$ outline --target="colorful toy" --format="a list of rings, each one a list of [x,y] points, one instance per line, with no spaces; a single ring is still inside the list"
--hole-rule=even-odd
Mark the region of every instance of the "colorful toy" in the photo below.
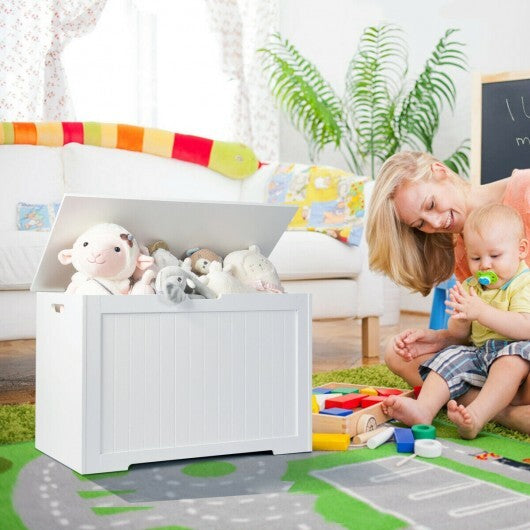
[[[352,414],[352,410],[350,410],[338,407],[333,407],[335,408],[327,408],[320,411],[319,414],[337,416],[347,416],[351,414]]]
[[[383,413],[381,403],[377,403],[366,408],[357,408],[349,412],[353,412],[345,417],[337,416],[333,416],[320,413],[312,415],[313,433],[347,434],[351,437],[373,430],[380,425],[392,418]],[[365,385],[360,385],[331,382],[319,386],[317,391],[321,392],[326,389],[333,393],[338,389],[342,390],[347,389],[355,390],[359,391],[367,387]],[[317,394],[317,399],[322,395],[326,401],[342,396],[326,394]],[[411,397],[414,393],[410,390],[400,390],[403,396]],[[371,397],[365,394],[357,394],[351,393],[345,397],[364,396],[365,400]],[[384,390],[384,388],[377,387],[376,391]]]
[[[367,388],[362,388],[359,392],[362,394],[374,396],[378,396],[378,391],[373,388],[369,387],[365,387]]]
[[[378,396],[368,395],[360,403],[362,408],[366,408],[376,404],[380,403],[386,399],[386,396]]]
[[[179,134],[157,129],[120,124],[89,122],[2,122],[0,126],[0,144],[21,144],[57,147],[73,143],[141,152],[167,158],[171,158],[201,165],[234,179],[242,179],[251,175],[262,165],[250,148],[240,143],[222,142],[196,136]]]
[[[347,450],[350,444],[350,437],[346,434],[313,433],[312,438],[312,449],[315,451],[343,451]]]
[[[320,411],[320,407],[315,395],[312,395],[312,405],[311,403],[312,409],[312,413],[317,413]]]
[[[394,427],[394,436],[397,448],[397,452],[404,453],[410,453],[414,451],[414,437],[411,429],[407,428],[402,428]]]
[[[346,388],[336,388],[332,391],[335,393],[346,394],[356,393],[360,393],[358,389]]]
[[[474,274],[480,284],[484,286],[492,285],[496,283],[498,281],[498,277],[496,273],[493,271],[478,271]]]
[[[345,394],[339,396],[326,399],[325,404],[327,409],[328,408],[338,407],[352,410],[360,406],[362,401],[367,397],[362,395],[356,394]]]
[[[424,439],[436,439],[436,428],[432,425],[421,424],[413,425],[411,429],[415,440]]]
[[[327,388],[323,388],[317,387],[318,388],[314,388],[312,391],[313,394],[327,394],[331,393],[331,390]]]

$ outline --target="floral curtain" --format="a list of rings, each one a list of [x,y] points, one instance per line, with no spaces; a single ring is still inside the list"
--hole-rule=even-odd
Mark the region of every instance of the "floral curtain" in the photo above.
[[[278,0],[206,0],[212,29],[217,35],[220,42],[224,72],[238,84],[234,104],[234,123],[235,139],[251,146],[261,160],[279,160],[279,113],[275,106],[267,85],[267,81],[262,69],[261,59],[257,50],[265,44],[270,34],[277,31],[279,15]]]
[[[0,121],[58,121],[75,119],[72,105],[68,95],[67,84],[61,61],[61,53],[70,40],[81,36],[94,28],[107,0],[3,0],[0,4]]]

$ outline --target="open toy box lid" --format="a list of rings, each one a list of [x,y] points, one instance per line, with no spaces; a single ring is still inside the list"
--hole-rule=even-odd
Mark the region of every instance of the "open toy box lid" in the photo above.
[[[58,261],[58,253],[64,249],[71,248],[78,236],[93,225],[105,222],[115,223],[124,227],[146,246],[158,240],[166,241],[171,251],[179,257],[188,249],[198,247],[211,249],[223,257],[232,251],[246,249],[253,244],[258,245],[263,255],[269,256],[296,211],[295,206],[261,204],[257,203],[150,200],[102,197],[68,194],[64,196],[49,238],[31,287],[31,291],[65,291],[75,270],[71,265],[65,266]]]

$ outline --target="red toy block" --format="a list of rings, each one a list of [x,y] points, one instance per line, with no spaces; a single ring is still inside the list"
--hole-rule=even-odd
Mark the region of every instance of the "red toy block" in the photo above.
[[[335,397],[325,400],[325,408],[343,408],[352,410],[360,406],[362,402],[367,396],[359,394],[348,394],[337,397]]]
[[[413,389],[416,399],[417,399],[421,390],[422,386],[420,384],[419,386],[415,386]]]
[[[364,408],[380,403],[386,399],[386,396],[367,396],[361,403],[361,407]]]
[[[401,390],[388,388],[389,389],[377,389],[378,394],[381,396],[399,395],[403,393],[402,392]]]

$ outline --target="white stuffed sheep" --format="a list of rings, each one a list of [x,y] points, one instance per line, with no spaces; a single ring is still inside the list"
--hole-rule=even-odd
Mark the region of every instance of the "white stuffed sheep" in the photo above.
[[[284,292],[281,282],[274,266],[266,257],[262,255],[257,245],[251,245],[248,250],[235,251],[227,255],[224,260],[224,265],[225,269],[230,268],[233,275],[246,285],[262,292],[279,293]]]
[[[102,223],[90,228],[77,238],[72,248],[63,250],[58,255],[59,261],[65,265],[72,264],[77,271],[72,277],[71,282],[66,289],[66,293],[107,295],[105,294],[128,294],[130,289],[130,278],[136,269],[147,270],[154,262],[152,257],[142,254],[138,242],[124,227],[110,223]]]

